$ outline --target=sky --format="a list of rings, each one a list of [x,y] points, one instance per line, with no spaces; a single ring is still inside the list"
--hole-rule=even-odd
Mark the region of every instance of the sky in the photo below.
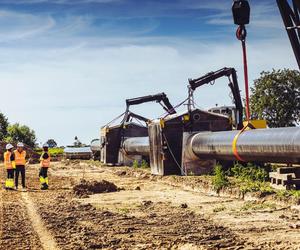
[[[0,109],[9,119],[10,123],[18,122],[29,126],[35,130],[39,143],[51,138],[55,139],[60,146],[72,143],[75,136],[87,144],[93,139],[99,137],[101,127],[120,114],[125,111],[125,99],[163,92],[167,94],[172,104],[176,105],[187,97],[188,78],[195,78],[223,67],[233,67],[237,70],[240,88],[244,97],[244,85],[241,48],[240,42],[235,38],[235,28],[231,14],[231,0],[0,0],[0,84],[1,90]],[[247,41],[250,85],[259,77],[261,71],[285,68],[297,69],[296,62],[276,4],[276,0],[251,0],[251,24],[247,27],[248,33]],[[198,106],[206,109],[217,105],[232,105],[226,79],[220,79],[214,85],[203,86],[195,91],[195,100]],[[164,112],[156,102],[133,107],[133,111],[150,118],[158,117]]]

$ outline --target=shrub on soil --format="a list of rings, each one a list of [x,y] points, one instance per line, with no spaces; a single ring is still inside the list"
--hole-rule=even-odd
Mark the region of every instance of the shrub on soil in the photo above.
[[[218,192],[223,188],[229,186],[229,181],[226,175],[225,174],[225,170],[224,172],[221,165],[216,165],[214,169],[214,174],[212,182],[214,189]]]
[[[269,177],[268,172],[265,168],[249,163],[245,166],[238,163],[237,162],[230,170],[229,168],[228,174],[235,177],[245,181],[258,181],[262,182],[267,181]]]

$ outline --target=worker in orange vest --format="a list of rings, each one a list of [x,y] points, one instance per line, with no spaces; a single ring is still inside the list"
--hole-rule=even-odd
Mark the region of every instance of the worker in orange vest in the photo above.
[[[21,142],[20,141],[17,145],[17,150],[14,151],[14,155],[16,167],[15,178],[15,189],[18,190],[18,182],[19,176],[21,173],[22,185],[22,191],[26,191],[25,178],[25,174],[26,156],[26,152],[24,149],[24,144]]]
[[[5,188],[9,190],[13,189],[14,187],[14,171],[15,167],[14,154],[12,153],[13,149],[13,145],[9,144],[7,144],[6,147],[6,151],[4,154],[4,165],[7,171],[7,178],[5,182]]]
[[[50,154],[48,148],[49,150],[49,146],[46,142],[43,146],[43,152],[40,158],[40,163],[41,169],[40,167],[39,177],[41,185],[41,189],[43,190],[47,190],[48,188],[49,183],[48,178],[48,167],[49,169],[51,159]]]

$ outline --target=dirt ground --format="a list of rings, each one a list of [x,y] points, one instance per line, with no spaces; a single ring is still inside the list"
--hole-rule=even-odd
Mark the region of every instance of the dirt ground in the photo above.
[[[32,165],[27,168],[27,182],[28,192],[12,191],[3,190],[5,172],[1,165],[0,216],[0,249],[98,249],[300,249],[300,211],[288,205],[267,201],[261,202],[247,201],[231,198],[213,196],[201,191],[192,191],[178,185],[178,177],[173,185],[172,178],[153,178],[149,173],[126,168],[101,167],[90,162],[54,163],[49,173],[50,189],[46,191],[39,190],[38,173],[38,166]],[[83,190],[88,187],[87,193]],[[107,186],[103,189],[103,183]],[[194,176],[193,181],[198,179]]]

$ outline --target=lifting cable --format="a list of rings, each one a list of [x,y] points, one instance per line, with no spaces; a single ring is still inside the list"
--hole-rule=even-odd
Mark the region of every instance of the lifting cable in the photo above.
[[[246,43],[246,39],[247,33],[246,29],[244,25],[240,25],[237,30],[236,33],[236,35],[237,39],[241,41],[242,45],[243,57],[244,75],[245,84],[246,102],[246,118],[248,122],[250,119],[250,107],[249,102],[250,104],[249,97],[249,88],[248,71],[247,54]]]
[[[111,121],[109,122],[105,125],[103,127],[109,126],[110,125],[116,121],[123,116],[126,112],[125,112],[121,114],[115,118]]]
[[[237,160],[240,161],[244,161],[240,155],[239,154],[237,148],[237,143],[238,139],[242,133],[248,129],[252,129],[254,128],[250,121],[250,112],[249,89],[248,70],[247,59],[246,40],[247,32],[245,26],[246,25],[240,25],[236,31],[236,35],[237,39],[241,41],[242,45],[243,58],[244,74],[245,85],[246,103],[246,123],[244,126],[235,136],[232,143],[232,147],[233,153]]]
[[[245,85],[246,105],[246,122],[242,129],[235,135],[232,144],[232,150],[234,155],[238,161],[244,161],[238,152],[237,147],[237,142],[240,135],[245,131],[251,129],[255,129],[250,120],[250,110],[249,87],[248,69],[247,56],[247,52],[246,43],[247,31],[245,25],[249,24],[250,18],[250,6],[247,0],[233,0],[232,12],[233,14],[234,23],[239,25],[236,32],[236,36],[239,41],[241,41],[242,47],[243,58],[244,76]]]

